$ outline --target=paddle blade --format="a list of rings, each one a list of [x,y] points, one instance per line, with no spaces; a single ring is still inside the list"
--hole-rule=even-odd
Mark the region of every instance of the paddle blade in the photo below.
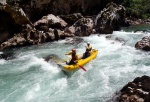
[[[87,70],[83,67],[84,66],[79,65],[79,67],[85,71]]]

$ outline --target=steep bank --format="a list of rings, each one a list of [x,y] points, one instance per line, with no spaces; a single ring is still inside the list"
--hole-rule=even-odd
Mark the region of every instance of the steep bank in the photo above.
[[[0,32],[2,33],[0,36],[2,36],[0,49],[4,49],[14,47],[30,45],[37,44],[41,44],[41,43],[53,41],[66,38],[66,37],[81,36],[88,36],[91,34],[95,33],[106,34],[110,34],[115,30],[119,30],[122,25],[124,24],[125,20],[125,8],[122,6],[111,2],[111,3],[107,4],[105,8],[96,16],[98,17],[92,16],[85,16],[81,15],[84,13],[77,13],[65,15],[62,15],[63,13],[60,15],[48,14],[44,16],[39,20],[35,22],[32,24],[28,18],[29,17],[30,19],[30,16],[27,17],[23,11],[20,6],[21,6],[20,2],[12,2],[15,4],[11,6],[7,4],[2,4],[1,2],[1,11],[5,12],[9,15],[6,23],[4,22],[6,25]],[[8,22],[13,22],[12,26],[10,28],[14,31],[4,29],[9,26]],[[40,1],[39,5],[43,3],[44,2]],[[30,11],[34,10],[31,6]],[[33,6],[36,7],[42,7],[40,6]],[[27,3],[29,2],[25,2],[25,4]],[[13,26],[14,29],[11,28]],[[5,30],[5,32],[1,31]],[[68,6],[70,3],[69,1]],[[105,4],[106,2],[102,3]],[[93,7],[92,4],[91,7]],[[41,11],[37,12],[40,13],[40,12]],[[49,2],[51,1],[46,1]],[[62,4],[64,3],[63,1]],[[36,16],[38,15],[33,15]],[[6,35],[8,36],[3,36]]]

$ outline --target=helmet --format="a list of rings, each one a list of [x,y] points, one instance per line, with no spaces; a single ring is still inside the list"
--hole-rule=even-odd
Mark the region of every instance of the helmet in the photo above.
[[[87,42],[88,45],[91,45],[89,44],[91,43]]]
[[[72,52],[76,52],[76,49],[72,49]]]

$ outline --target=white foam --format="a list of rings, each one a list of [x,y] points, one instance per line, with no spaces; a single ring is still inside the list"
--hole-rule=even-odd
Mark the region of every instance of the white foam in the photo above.
[[[33,86],[30,90],[30,87],[27,93],[26,92],[25,99],[24,97],[25,102],[29,102],[33,100],[31,99],[33,99],[37,96],[35,95],[39,93],[38,92],[40,89],[40,85],[38,83],[34,85]]]
[[[34,51],[27,51],[23,53],[20,57],[14,60],[5,62],[3,63],[12,65],[13,67],[9,71],[7,70],[7,74],[14,71],[16,73],[28,70],[30,68],[35,68],[36,71],[32,70],[28,73],[23,74],[24,78],[20,80],[16,85],[15,83],[15,89],[18,85],[22,85],[24,83],[28,83],[27,79],[32,80],[28,88],[28,84],[23,86],[26,90],[24,91],[25,95],[23,93],[23,99],[20,99],[20,101],[32,102],[51,101],[51,102],[62,101],[71,102],[76,100],[80,102],[88,101],[92,101],[92,99],[96,99],[99,101],[103,101],[112,94],[119,90],[124,85],[128,82],[133,80],[135,77],[143,75],[150,75],[150,70],[148,61],[149,57],[147,51],[146,53],[135,49],[129,42],[135,43],[136,39],[140,39],[143,35],[137,34],[130,32],[126,32],[120,31],[122,32],[113,32],[112,37],[119,37],[127,39],[127,44],[123,45],[119,42],[115,42],[112,38],[112,40],[106,39],[106,35],[102,35],[98,36],[96,35],[92,35],[89,37],[83,37],[85,42],[90,42],[93,48],[99,50],[98,56],[91,62],[84,66],[87,70],[86,72],[80,69],[74,73],[67,76],[61,70],[61,69],[56,66],[52,63],[46,63],[42,57],[43,53],[50,53],[55,52],[59,57],[69,50],[74,45],[64,45],[67,47],[61,46],[65,42],[64,40],[56,42],[54,42],[52,46],[46,45],[42,49],[37,47]],[[76,47],[79,53],[85,51],[85,47],[86,43],[83,43]],[[37,85],[34,83],[38,81]],[[75,97],[69,97],[73,95]],[[14,84],[11,85],[14,87]],[[37,56],[40,55],[41,57]],[[3,66],[3,64],[0,65]],[[15,64],[16,66],[13,66]],[[14,75],[15,76],[18,74]]]
[[[6,60],[0,59],[0,65],[2,65],[6,63]]]

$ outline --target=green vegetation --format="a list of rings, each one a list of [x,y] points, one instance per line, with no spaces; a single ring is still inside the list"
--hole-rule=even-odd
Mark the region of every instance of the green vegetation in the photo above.
[[[150,0],[124,0],[124,2],[120,3],[126,8],[127,12],[126,13],[128,17],[135,18],[140,18],[145,19],[150,18]]]

